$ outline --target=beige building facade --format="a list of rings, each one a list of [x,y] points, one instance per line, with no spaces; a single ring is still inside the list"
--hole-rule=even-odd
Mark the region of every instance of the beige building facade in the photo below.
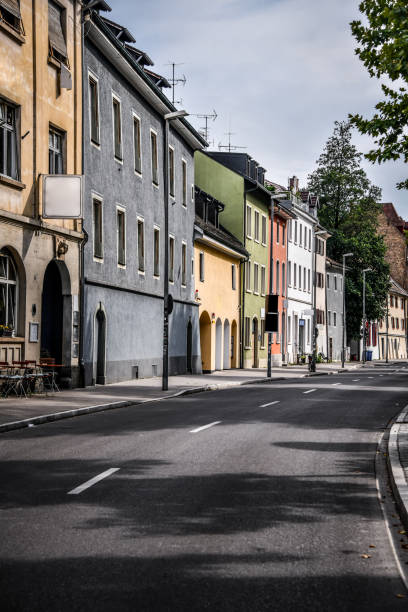
[[[80,326],[79,301],[80,256],[82,241],[81,215],[76,211],[77,219],[68,219],[71,210],[58,210],[70,190],[66,179],[82,174],[81,4],[75,0],[20,0],[0,0],[0,323],[0,361],[29,359],[38,361],[42,356],[54,359],[61,367],[61,376],[68,385],[78,378]],[[79,206],[81,178],[77,178],[77,189],[68,203],[73,212]],[[45,205],[54,209],[46,219]],[[45,175],[53,175],[48,183],[44,179]],[[54,188],[45,190],[46,185]]]
[[[389,292],[386,318],[380,321],[378,327],[378,350],[380,359],[397,360],[407,358],[407,307],[408,293],[391,277],[391,287]],[[373,350],[376,359],[375,349],[376,341],[373,329],[372,324],[367,342],[367,347]]]

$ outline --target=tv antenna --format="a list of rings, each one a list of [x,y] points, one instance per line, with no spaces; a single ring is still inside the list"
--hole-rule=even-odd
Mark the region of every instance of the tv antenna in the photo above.
[[[182,103],[182,99],[179,100],[175,100],[175,86],[180,84],[185,87],[186,81],[186,77],[184,74],[180,77],[176,78],[175,71],[176,66],[184,65],[181,63],[169,62],[169,63],[165,65],[172,66],[172,78],[168,79],[168,80],[172,87],[172,104],[180,104]]]
[[[205,125],[204,126],[200,128],[200,133],[208,143],[208,138],[209,130],[208,123],[211,118],[213,122],[214,122],[218,116],[215,110],[216,109],[214,109],[212,114],[193,114],[193,116],[195,116],[199,118],[204,119],[205,123]]]
[[[239,149],[244,149],[248,148],[246,146],[242,146],[232,145],[231,142],[231,136],[236,134],[230,131],[224,134],[228,136],[228,144],[226,145],[221,144],[221,141],[218,145],[218,148],[220,152],[224,149],[228,150],[228,152],[235,151]]]

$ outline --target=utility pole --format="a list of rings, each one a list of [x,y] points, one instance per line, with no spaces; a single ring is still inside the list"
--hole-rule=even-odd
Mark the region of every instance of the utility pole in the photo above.
[[[386,320],[386,363],[388,363],[389,347],[389,304],[388,306],[389,297],[387,293],[387,297]]]
[[[366,276],[365,278],[366,272],[372,271],[371,268],[368,268],[363,270],[363,321],[363,358],[362,360],[364,364],[366,361],[366,298]]]

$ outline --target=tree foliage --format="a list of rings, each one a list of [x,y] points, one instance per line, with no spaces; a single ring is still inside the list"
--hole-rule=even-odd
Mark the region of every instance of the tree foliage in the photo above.
[[[381,86],[385,99],[377,103],[375,113],[372,118],[367,119],[358,114],[350,116],[351,122],[363,133],[373,137],[376,148],[369,151],[365,157],[374,163],[380,163],[401,158],[408,163],[408,92],[406,86],[408,82],[408,0],[365,0],[359,4],[360,12],[366,16],[367,24],[355,19],[350,25],[352,32],[360,46],[356,48],[355,52],[364,64],[371,76],[379,79],[386,77],[397,84],[394,88],[382,83]],[[397,188],[408,188],[408,179],[398,183]]]
[[[350,123],[344,122],[335,122],[334,134],[328,139],[323,152],[317,161],[317,168],[308,178],[308,189],[319,197],[319,221],[332,235],[327,244],[327,256],[341,263],[343,254],[351,252],[354,256],[347,258],[346,291],[347,332],[349,338],[359,338],[362,320],[362,289],[363,283],[362,270],[369,267],[373,271],[366,274],[366,313],[369,320],[375,320],[382,317],[389,284],[389,267],[385,260],[386,246],[382,236],[377,234],[377,221],[381,206],[377,203],[381,197],[381,189],[371,184],[366,174],[360,165],[362,155],[351,142],[352,134]]]

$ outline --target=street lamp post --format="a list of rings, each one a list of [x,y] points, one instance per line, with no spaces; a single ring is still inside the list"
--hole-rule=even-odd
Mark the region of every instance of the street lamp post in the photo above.
[[[346,289],[345,282],[345,258],[353,256],[353,253],[347,253],[343,255],[343,301],[342,324],[342,368],[344,368],[345,362],[345,331],[346,333],[345,324],[346,319],[345,302],[345,293]]]
[[[372,269],[371,268],[367,268],[362,271],[363,277],[363,358],[362,360],[364,364],[366,360],[366,307],[365,309],[366,303],[365,297],[366,287],[366,282],[365,278],[366,272],[372,271]]]
[[[168,226],[169,190],[169,122],[188,115],[187,111],[180,110],[164,114],[164,150],[163,154],[164,176],[164,235],[165,239],[164,258],[164,301],[163,312],[164,316],[163,331],[163,356],[162,379],[162,390],[168,390],[168,350],[169,344],[168,331],[169,327],[168,323],[169,311],[169,278],[168,269],[169,253]]]
[[[313,313],[312,326],[313,324],[312,333],[313,342],[312,347],[312,359],[311,364],[310,371],[315,372],[316,370],[316,347],[317,343],[316,328],[316,298],[317,262],[317,242],[316,238],[317,236],[326,234],[326,231],[320,230],[314,233],[314,242],[313,240],[314,252],[313,289]]]

